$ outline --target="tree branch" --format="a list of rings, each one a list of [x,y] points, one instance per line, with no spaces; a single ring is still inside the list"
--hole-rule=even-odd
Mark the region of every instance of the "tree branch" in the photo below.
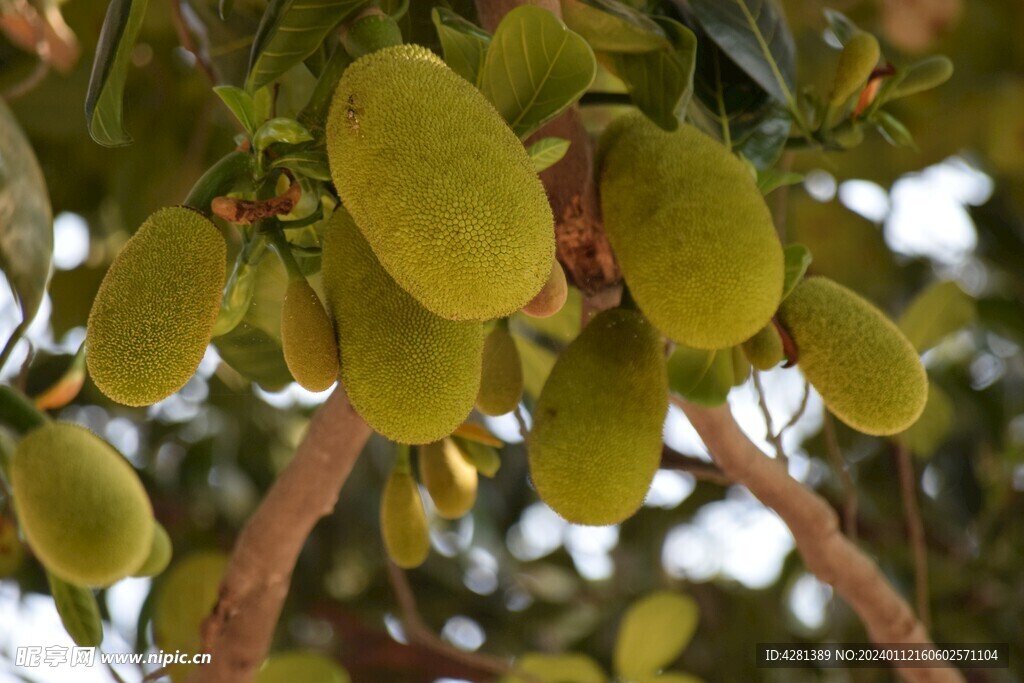
[[[917,608],[923,622],[927,627],[930,623],[928,567],[926,536],[917,500],[917,486],[914,467],[909,449],[903,445],[895,445],[895,456],[898,462],[905,519],[909,541],[913,550],[916,598]]]
[[[311,420],[307,433],[291,461],[280,474],[239,536],[221,586],[219,600],[212,613],[203,624],[202,635],[204,650],[212,655],[210,664],[198,668],[190,680],[196,683],[226,683],[250,681],[267,654],[298,556],[309,534],[319,519],[331,513],[337,501],[339,493],[372,430],[355,412],[340,384]]]
[[[710,451],[716,462],[726,474],[747,487],[759,500],[778,514],[790,529],[807,568],[836,591],[856,612],[864,624],[871,640],[877,643],[919,644],[932,642],[927,631],[906,602],[886,580],[874,562],[840,532],[836,513],[826,501],[794,479],[750,442],[736,423],[728,407],[702,408],[672,397],[687,416]],[[937,668],[899,668],[902,678],[910,683],[951,683],[964,681],[962,674],[953,667]]]

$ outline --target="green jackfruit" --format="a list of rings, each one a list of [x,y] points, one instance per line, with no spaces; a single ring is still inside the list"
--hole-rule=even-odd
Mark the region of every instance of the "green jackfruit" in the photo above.
[[[131,574],[145,561],[150,549],[155,526],[150,501],[134,469],[115,449],[85,428],[70,423],[50,423],[31,432],[20,442],[10,462],[10,477],[15,509],[28,544],[46,568],[59,578],[78,586],[105,587]]]
[[[666,366],[661,338],[637,311],[615,309],[599,313],[558,359],[540,395],[534,413],[534,424],[529,441],[529,462],[532,480],[541,499],[569,522],[592,525],[617,524],[633,514],[642,503],[661,458],[662,428],[667,410],[668,387]]]
[[[483,331],[481,323],[444,320],[426,310],[388,276],[347,214],[339,209],[329,223],[324,239],[323,278],[327,300],[340,343],[342,381],[354,407],[373,429],[394,441],[409,443],[430,443],[450,434],[471,412],[480,386]]]
[[[782,340],[774,324],[769,323],[748,340],[743,343],[742,347],[746,357],[753,366],[759,370],[768,370],[774,367],[784,360],[784,349]]]
[[[142,577],[156,576],[165,570],[172,558],[173,548],[171,540],[165,528],[157,522],[154,526],[154,533],[149,553],[143,564],[132,573],[133,576]]]
[[[255,683],[349,683],[350,678],[346,671],[332,660],[319,653],[296,651],[272,654],[257,673]]]
[[[605,229],[633,298],[650,322],[673,341],[700,349],[716,349],[738,344],[755,334],[774,315],[781,297],[784,276],[783,253],[767,207],[748,168],[720,144],[687,124],[668,134],[637,112],[614,121],[603,138],[602,203]]]
[[[494,416],[506,414],[514,410],[518,406],[523,390],[523,376],[521,360],[514,340],[507,328],[499,325],[490,332],[484,341],[481,384],[476,403],[477,408],[484,414]]]
[[[444,440],[424,445],[419,448],[419,469],[421,480],[427,489],[439,515],[446,519],[458,519],[465,515],[472,507],[476,501],[478,482],[477,468],[467,459],[451,439]]]
[[[343,201],[385,270],[420,303],[435,314],[448,319],[485,320],[506,316],[526,305],[547,281],[554,255],[553,217],[544,189],[521,142],[479,90],[423,46],[405,45],[381,49],[359,59],[346,69],[334,96],[327,125],[327,147],[332,177]]]
[[[830,411],[852,428],[870,435],[891,435],[905,430],[915,422],[923,410],[928,394],[928,384],[924,368],[913,346],[885,315],[855,293],[825,278],[813,277],[803,281],[783,303],[779,313],[780,320],[797,347],[799,365],[807,379],[821,395]]]
[[[568,294],[568,287],[565,273],[560,263],[555,260],[548,278],[541,290],[523,307],[522,312],[534,318],[544,318],[552,316],[560,311],[566,302]]]
[[[149,405],[165,398],[179,389],[191,378],[203,357],[218,313],[225,279],[226,245],[217,227],[198,212],[182,207],[160,209],[150,216],[121,250],[106,273],[90,312],[87,330],[87,363],[90,374],[100,390],[114,401],[131,406]]]
[[[385,485],[381,499],[380,516],[380,525],[386,552],[394,563],[403,568],[415,568],[424,562],[428,556],[430,547],[428,522],[417,484],[410,473],[396,468],[390,475]]]
[[[217,602],[222,578],[228,566],[229,558],[224,553],[213,551],[200,551],[191,554],[174,564],[161,579],[157,586],[153,610],[153,629],[154,641],[163,651],[201,652],[202,644],[200,631],[203,622],[209,616]],[[171,664],[169,668],[172,680],[178,683],[186,681],[194,664]]]
[[[282,302],[281,340],[286,363],[295,380],[307,390],[315,392],[325,391],[336,381],[339,370],[339,351],[332,324],[317,294],[304,278],[298,277],[289,282]]]
[[[878,62],[880,57],[880,48],[877,40],[872,34],[865,32],[859,32],[852,36],[845,45],[841,53],[834,78],[832,94],[830,99],[833,106],[839,106],[856,93],[864,86]]]

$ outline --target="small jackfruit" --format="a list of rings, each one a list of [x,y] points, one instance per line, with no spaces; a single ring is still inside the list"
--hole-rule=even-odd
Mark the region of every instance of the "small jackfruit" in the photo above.
[[[598,314],[558,359],[540,394],[534,413],[534,424],[529,441],[529,463],[532,480],[541,499],[569,522],[592,525],[617,524],[633,514],[642,503],[661,459],[662,427],[667,410],[668,390],[666,365],[660,336],[639,312],[615,308]]]
[[[463,454],[451,439],[444,440],[424,445],[419,448],[419,469],[421,480],[429,493],[439,515],[446,519],[458,519],[465,515],[472,507],[476,501],[478,482],[477,469]]]
[[[172,542],[165,528],[158,521],[154,526],[154,533],[149,553],[142,565],[133,571],[132,575],[138,577],[156,576],[165,570],[170,562],[173,552]]]
[[[769,211],[749,169],[720,144],[688,124],[667,134],[638,112],[615,120],[602,139],[603,155],[601,190],[604,226],[631,293],[641,311],[657,329],[676,342],[698,349],[716,349],[738,344],[755,334],[773,316],[781,299],[784,275],[783,252]]]
[[[424,308],[387,275],[347,213],[339,208],[330,221],[323,241],[323,279],[328,306],[335,323],[340,344],[342,382],[354,407],[373,429],[394,441],[406,443],[428,443],[447,436],[471,413],[480,386],[483,333],[482,323],[444,320]]]
[[[880,57],[880,48],[877,40],[872,34],[865,32],[857,32],[845,44],[841,53],[834,78],[831,96],[831,102],[833,106],[839,106],[857,92],[864,86],[878,62]]]
[[[560,263],[555,260],[547,280],[541,290],[523,307],[522,312],[534,318],[544,318],[552,316],[560,311],[566,302],[568,294],[568,287],[565,273]]]
[[[751,376],[751,364],[744,354],[741,346],[735,346],[730,349],[730,361],[733,373],[732,386],[740,386]]]
[[[914,348],[892,321],[876,308],[853,292],[824,277],[812,277],[803,281],[783,303],[779,311],[780,320],[793,339],[799,356],[798,363],[808,381],[814,386],[831,412],[852,428],[870,435],[891,435],[905,430],[917,420],[924,408],[928,393],[928,384],[924,368]]]
[[[742,344],[743,351],[751,365],[759,370],[768,370],[779,364],[785,358],[783,343],[778,331],[773,323],[769,323],[749,339]]]
[[[335,92],[327,125],[327,147],[332,177],[346,209],[350,212],[385,270],[424,307],[445,319],[486,320],[506,316],[528,304],[547,280],[554,255],[553,218],[545,191],[521,142],[479,90],[423,46],[403,45],[381,49],[357,60],[347,68]]]
[[[29,433],[19,444],[10,462],[10,478],[16,512],[29,546],[47,569],[57,577],[79,586],[104,587],[130,575],[148,556],[154,532],[154,521],[150,501],[134,469],[115,449],[85,428],[69,423],[50,423]]]
[[[296,277],[289,282],[282,303],[281,337],[284,357],[289,370],[297,382],[307,390],[315,392],[325,391],[336,381],[339,370],[339,352],[333,326],[317,294],[304,278]]]
[[[218,314],[225,277],[226,246],[220,232],[212,222],[194,210],[182,207],[172,207],[159,210],[150,216],[117,255],[104,277],[89,315],[86,341],[88,370],[98,388],[112,400],[131,406],[149,405],[165,398],[181,388],[193,375],[204,355]]]
[[[334,661],[320,654],[312,652],[295,651],[272,654],[256,674],[255,683],[349,683],[350,678],[347,672]]]
[[[418,487],[409,471],[396,468],[390,474],[383,491],[380,510],[380,523],[385,549],[390,559],[400,567],[408,569],[417,567],[425,561],[429,553],[430,544],[428,523]]]
[[[494,416],[506,414],[516,409],[523,391],[523,376],[521,360],[514,339],[505,326],[499,325],[488,334],[484,342],[481,383],[475,406],[484,414]]]
[[[229,558],[223,553],[215,551],[200,551],[192,553],[173,565],[157,585],[153,611],[153,630],[154,642],[164,651],[200,652],[202,648],[200,629],[204,621],[217,603],[222,578],[228,566]],[[191,670],[196,666],[192,664],[171,664],[169,668],[172,680],[178,683],[186,681]]]

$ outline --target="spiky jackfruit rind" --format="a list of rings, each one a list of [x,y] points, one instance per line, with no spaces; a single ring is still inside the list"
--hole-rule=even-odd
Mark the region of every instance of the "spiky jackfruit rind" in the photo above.
[[[281,338],[284,357],[289,370],[297,383],[307,390],[315,392],[325,391],[336,381],[339,371],[339,353],[334,328],[317,294],[304,278],[295,278],[290,281],[286,289],[282,304]]]
[[[662,426],[667,411],[668,383],[661,338],[638,311],[615,309],[600,313],[559,357],[537,401],[529,444],[529,463],[532,480],[541,499],[566,520],[577,524],[600,525],[619,523],[633,514],[641,505],[660,462]]]
[[[481,323],[445,320],[427,311],[387,274],[348,215],[340,208],[330,220],[324,239],[322,270],[327,303],[340,342],[341,376],[346,391],[357,412],[375,430],[393,441],[416,444],[434,442],[450,434],[471,412],[479,390],[484,336]]]
[[[350,212],[386,271],[427,309],[446,319],[485,320],[506,316],[526,305],[546,282],[554,254],[553,217],[544,189],[522,144],[482,93],[426,48],[414,44],[383,48],[357,60],[347,68],[334,95],[327,125],[327,147],[332,176],[346,209]]]
[[[851,290],[823,277],[812,277],[803,281],[784,302],[779,311],[779,319],[797,346],[799,368],[821,396],[829,410],[850,427],[869,435],[891,435],[909,428],[922,413],[928,396],[928,383],[924,368],[914,348],[892,321],[876,308]]]
[[[389,476],[382,494],[380,512],[380,523],[382,536],[388,557],[398,566],[407,569],[415,568],[424,562],[428,556],[430,547],[428,522],[417,484],[409,472],[395,469]]]
[[[226,245],[217,227],[200,213],[184,207],[168,207],[153,213],[121,250],[106,273],[90,312],[87,329],[87,365],[92,379],[102,392],[116,402],[131,406],[150,405],[176,392],[192,377],[205,353],[219,309],[225,278]]]
[[[105,587],[131,574],[148,556],[154,532],[154,520],[150,501],[136,472],[119,452],[87,429],[70,423],[50,423],[31,432],[20,442],[10,462],[10,478],[15,509],[29,546],[47,569],[57,577],[71,584],[88,587]]]
[[[521,360],[513,338],[506,327],[497,326],[487,336],[484,342],[481,383],[476,402],[477,409],[484,414],[492,416],[502,415],[511,412],[518,406],[523,390],[523,374]]]
[[[676,342],[698,349],[717,349],[738,344],[755,334],[774,314],[781,298],[784,276],[783,253],[769,211],[748,168],[720,144],[687,124],[668,134],[637,112],[614,121],[604,136],[601,187],[604,226],[630,291],[640,309],[656,328]]]
[[[782,340],[774,324],[770,323],[761,329],[752,337],[742,344],[743,351],[751,365],[758,370],[768,370],[779,364],[785,358]]]
[[[430,496],[440,517],[451,520],[458,519],[471,510],[476,500],[478,484],[477,469],[463,454],[451,439],[444,440],[419,447],[419,469],[420,477]]]

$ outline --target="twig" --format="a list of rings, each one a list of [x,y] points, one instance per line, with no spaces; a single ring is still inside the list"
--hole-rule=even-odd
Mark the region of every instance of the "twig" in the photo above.
[[[840,532],[836,515],[827,501],[785,473],[750,442],[736,423],[728,407],[702,408],[672,397],[672,401],[683,410],[724,472],[749,489],[761,502],[775,511],[789,528],[808,569],[822,581],[831,585],[859,616],[872,642],[902,644],[931,644],[929,633],[906,602],[886,580],[874,562]],[[954,667],[937,667],[931,668],[900,668],[898,673],[909,683],[964,683],[964,676]]]
[[[0,98],[7,101],[12,101],[24,96],[41,84],[49,72],[50,66],[48,62],[40,60],[32,71],[23,79],[0,93]]]
[[[917,609],[921,619],[927,628],[930,628],[929,589],[927,547],[925,532],[917,501],[917,488],[913,463],[909,449],[899,443],[895,448],[895,453],[898,463],[901,488],[901,494],[908,537],[913,550],[916,600]]]
[[[288,189],[281,195],[264,200],[247,200],[222,196],[214,198],[211,203],[211,213],[229,222],[241,224],[250,224],[266,218],[290,213],[298,202],[301,196],[301,186],[294,178],[290,178],[291,183]]]
[[[141,679],[140,683],[154,683],[160,679],[171,674],[171,670],[169,666],[163,666],[147,674]]]
[[[529,435],[529,429],[526,424],[525,417],[523,413],[522,404],[520,403],[515,408],[514,413],[518,426],[519,433],[525,445],[527,443]]]
[[[218,85],[218,79],[212,66],[202,54],[201,50],[197,46],[184,19],[181,9],[181,0],[169,0],[172,19],[181,46],[194,56],[198,65],[213,86]]]
[[[782,428],[778,432],[780,439],[784,433],[794,426],[801,419],[805,412],[809,401],[810,391],[810,385],[805,378],[803,392],[800,403],[796,411]]]
[[[844,531],[851,540],[856,542],[858,535],[857,523],[858,505],[856,487],[850,474],[840,448],[833,419],[830,412],[826,409],[823,418],[823,429],[825,440],[826,453],[837,475],[840,479],[843,492],[843,523]]]
[[[783,431],[775,432],[772,418],[768,407],[764,389],[760,377],[760,371],[753,368],[752,375],[754,385],[758,395],[758,403],[766,424],[766,438],[772,445],[776,453],[776,457],[784,468],[788,471],[788,457],[784,449],[781,436]]]
[[[685,472],[697,479],[717,484],[723,486],[729,486],[735,482],[713,463],[691,456],[676,451],[664,443],[662,449],[662,459],[658,468]]]

